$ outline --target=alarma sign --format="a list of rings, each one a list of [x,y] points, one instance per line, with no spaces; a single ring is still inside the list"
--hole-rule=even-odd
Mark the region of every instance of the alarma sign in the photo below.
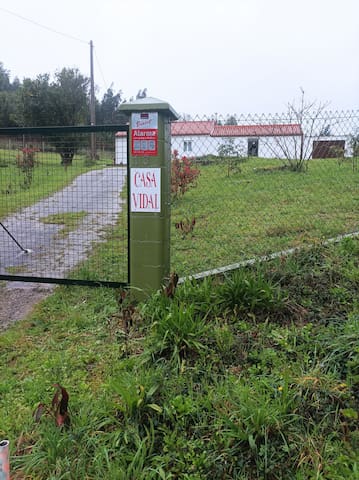
[[[132,113],[131,122],[132,131],[131,142],[131,152],[133,156],[157,156],[158,152],[158,112],[143,112],[141,113]]]
[[[161,212],[161,168],[131,168],[131,212]]]

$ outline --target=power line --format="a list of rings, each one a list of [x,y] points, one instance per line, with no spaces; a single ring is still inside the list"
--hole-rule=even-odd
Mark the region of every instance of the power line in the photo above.
[[[108,89],[108,85],[104,77],[102,69],[96,52],[96,48],[94,48],[95,57],[97,65],[99,70],[106,89],[107,91]]]
[[[18,18],[25,21],[54,33],[68,38],[81,43],[89,44],[89,42],[78,38],[69,34],[64,33],[47,26],[44,25],[38,22],[28,18],[9,10],[2,7],[0,7],[0,10],[5,12]]]

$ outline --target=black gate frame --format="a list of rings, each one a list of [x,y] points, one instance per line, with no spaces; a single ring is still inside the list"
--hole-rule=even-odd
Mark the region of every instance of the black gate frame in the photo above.
[[[129,125],[108,125],[86,126],[66,126],[22,127],[0,128],[0,136],[14,136],[30,134],[41,135],[54,135],[64,133],[89,133],[112,132],[127,132],[127,240],[127,247],[128,251],[127,260],[127,282],[123,282],[94,280],[87,280],[75,279],[27,276],[0,274],[0,280],[13,281],[67,285],[73,285],[95,287],[126,288],[130,283],[130,244],[129,240],[130,236],[130,197],[129,180],[130,176],[129,171]]]

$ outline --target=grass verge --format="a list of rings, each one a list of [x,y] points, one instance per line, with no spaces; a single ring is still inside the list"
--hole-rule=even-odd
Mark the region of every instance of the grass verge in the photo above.
[[[0,437],[10,438],[12,474],[14,479],[204,479],[358,479],[359,340],[359,240],[347,238],[339,244],[307,248],[288,257],[253,266],[221,278],[185,283],[178,288],[174,300],[157,293],[137,307],[118,302],[119,293],[113,290],[61,287],[26,319],[0,335]],[[39,403],[50,404],[55,383],[63,385],[69,393],[70,427],[58,428],[51,415],[43,415],[39,422],[34,421],[33,413]]]

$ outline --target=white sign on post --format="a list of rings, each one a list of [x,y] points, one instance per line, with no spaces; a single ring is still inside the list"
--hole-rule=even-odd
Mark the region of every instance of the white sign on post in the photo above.
[[[131,190],[131,212],[161,212],[161,168],[131,168],[131,180],[130,184]]]
[[[131,118],[131,125],[133,129],[158,129],[158,113],[156,112],[145,112],[141,113],[133,112]]]
[[[158,156],[158,112],[143,112],[141,113],[132,113],[131,122],[132,131],[131,138],[131,152],[132,156]]]

